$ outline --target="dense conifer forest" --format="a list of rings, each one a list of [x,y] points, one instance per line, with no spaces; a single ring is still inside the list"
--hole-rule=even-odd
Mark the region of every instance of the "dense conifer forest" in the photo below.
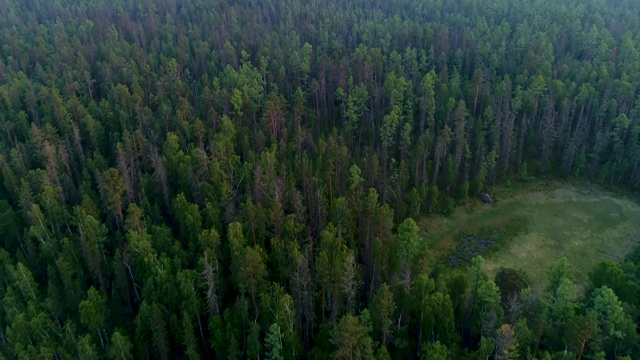
[[[502,268],[494,279],[484,274],[481,256],[453,269],[434,258],[423,240],[418,218],[449,213],[457,205],[497,185],[529,177],[577,178],[636,191],[640,188],[640,5],[634,0],[308,0],[110,0],[2,0],[0,6],[0,359],[9,359],[491,359],[640,359],[640,250],[621,263],[605,261],[592,270],[584,287],[573,283],[564,260],[549,270],[544,292],[536,291],[523,271]]]

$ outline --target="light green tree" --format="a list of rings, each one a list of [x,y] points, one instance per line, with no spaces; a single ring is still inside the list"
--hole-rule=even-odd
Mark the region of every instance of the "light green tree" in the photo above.
[[[269,328],[265,339],[266,355],[266,360],[284,360],[283,352],[282,339],[282,334],[279,327],[277,323],[273,323]]]
[[[109,310],[107,306],[106,298],[102,295],[92,286],[87,292],[87,298],[79,304],[80,319],[82,324],[86,326],[90,333],[98,335],[102,346],[104,348],[107,337],[104,329],[105,325],[105,319],[109,317]]]
[[[451,354],[447,346],[437,341],[438,342],[428,343],[424,344],[421,348],[420,355],[421,360],[451,360]]]
[[[107,354],[109,359],[114,360],[128,360],[133,358],[131,350],[132,350],[132,345],[130,341],[126,335],[121,334],[119,330],[115,330],[111,338],[109,349]]]

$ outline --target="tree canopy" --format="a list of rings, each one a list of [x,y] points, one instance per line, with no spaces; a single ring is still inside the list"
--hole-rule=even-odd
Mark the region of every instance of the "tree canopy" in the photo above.
[[[638,334],[640,262],[637,255],[622,263],[604,262],[593,269],[583,293],[568,275],[566,262],[550,270],[547,291],[539,294],[516,269],[501,269],[495,281],[484,274],[480,257],[462,271],[437,265],[425,243],[420,218],[450,212],[458,204],[504,182],[540,177],[578,178],[637,191],[640,186],[640,6],[633,0],[552,0],[380,1],[353,0],[179,1],[6,0],[0,3],[0,300],[0,351],[7,359],[30,358],[190,358],[488,359],[547,358],[622,358],[640,353]]]

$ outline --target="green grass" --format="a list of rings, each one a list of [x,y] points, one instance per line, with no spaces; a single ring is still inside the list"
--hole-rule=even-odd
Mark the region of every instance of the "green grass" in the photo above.
[[[503,188],[494,190],[499,202],[490,206],[474,201],[456,209],[452,216],[424,219],[420,222],[433,255],[438,260],[444,262],[454,253],[462,238],[471,234],[481,234],[489,229],[496,229],[501,235],[499,245],[482,254],[486,258],[485,269],[492,277],[501,266],[525,270],[536,286],[542,289],[546,284],[547,270],[563,256],[567,257],[572,267],[572,274],[576,282],[581,285],[586,283],[589,271],[598,262],[604,259],[621,260],[640,243],[640,206],[627,198],[612,193],[593,185],[550,182],[538,182],[523,188]]]

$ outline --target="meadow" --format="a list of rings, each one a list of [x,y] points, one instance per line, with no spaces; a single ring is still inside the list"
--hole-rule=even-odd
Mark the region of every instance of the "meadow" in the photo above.
[[[640,207],[635,201],[590,184],[567,184],[555,182],[543,182],[517,189],[509,188],[495,189],[496,203],[489,205],[474,201],[459,207],[448,217],[433,217],[420,222],[432,254],[438,262],[453,265],[464,265],[470,257],[480,254],[485,258],[485,269],[492,277],[501,266],[524,270],[530,275],[533,284],[540,288],[545,287],[548,269],[564,256],[570,261],[572,278],[580,285],[585,284],[589,272],[595,264],[604,259],[620,261],[640,243]]]

